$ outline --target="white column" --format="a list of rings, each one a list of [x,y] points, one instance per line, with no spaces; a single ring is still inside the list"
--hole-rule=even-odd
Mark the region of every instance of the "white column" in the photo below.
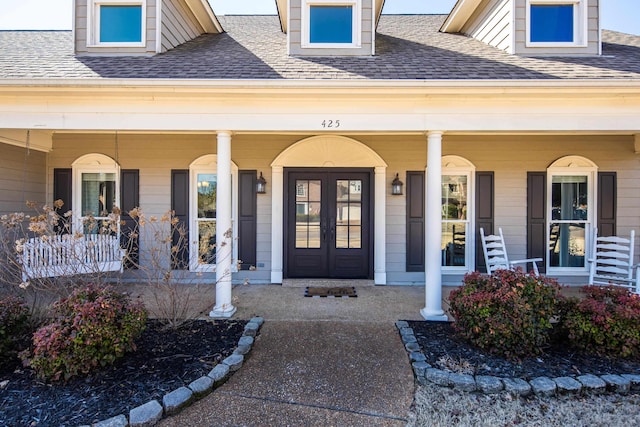
[[[217,136],[217,179],[216,212],[216,296],[215,305],[209,316],[216,318],[227,318],[233,316],[236,310],[232,303],[232,283],[231,279],[232,251],[232,186],[231,163],[231,133],[227,131],[218,131]]]
[[[442,282],[441,249],[442,232],[441,223],[441,183],[442,131],[433,131],[428,133],[427,169],[426,174],[425,221],[425,306],[421,311],[422,316],[427,320],[439,320],[446,321],[447,317],[442,309]]]
[[[284,185],[283,170],[283,166],[272,166],[272,174],[271,178],[272,184],[272,208],[271,263],[271,282],[275,284],[281,284],[283,280],[283,224],[284,220],[283,205],[284,201],[283,196]]]
[[[387,187],[386,182],[386,167],[376,167],[374,181],[374,225],[375,229],[374,234],[374,283],[377,285],[386,285],[387,281],[386,272],[386,192]]]

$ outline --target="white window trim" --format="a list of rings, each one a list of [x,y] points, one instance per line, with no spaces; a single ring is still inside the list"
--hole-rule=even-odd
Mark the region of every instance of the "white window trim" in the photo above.
[[[591,255],[591,239],[593,230],[597,225],[597,205],[596,200],[597,190],[597,177],[598,167],[594,163],[587,159],[579,156],[569,156],[556,160],[547,170],[547,193],[545,211],[546,209],[546,229],[545,250],[548,252],[550,244],[550,224],[558,221],[553,221],[551,216],[552,200],[552,182],[553,176],[586,176],[588,193],[587,198],[588,211],[585,229],[585,263],[584,267],[550,267],[550,255],[546,253],[546,267],[547,275],[584,276],[589,270],[589,264],[587,260]]]
[[[87,7],[87,47],[146,47],[146,28],[147,6],[147,0],[88,0]],[[100,42],[100,15],[99,10],[102,5],[123,5],[141,6],[142,23],[141,24],[141,42]]]
[[[465,266],[441,266],[443,274],[460,274],[473,271],[475,270],[475,249],[476,245],[475,240],[476,229],[475,224],[475,165],[462,157],[451,155],[442,156],[442,164],[441,175],[463,175],[467,176],[467,221],[465,248]],[[444,223],[442,219],[440,224]]]
[[[362,46],[361,40],[362,28],[362,0],[302,0],[301,15],[301,48],[308,48],[335,49],[356,49]],[[311,6],[352,6],[353,10],[352,19],[352,43],[310,43],[310,10]]]
[[[190,166],[189,198],[189,269],[193,272],[216,272],[216,264],[203,264],[199,263],[198,248],[199,240],[197,222],[197,176],[202,173],[213,174],[217,174],[217,155],[205,155],[194,161]],[[236,164],[232,162],[231,168],[232,178],[232,236],[231,241],[232,249],[231,272],[238,272],[237,262],[238,258],[238,201],[239,197],[238,192],[238,168]]]
[[[95,153],[82,156],[72,163],[72,201],[73,231],[82,232],[84,228],[82,223],[84,217],[82,211],[82,175],[85,173],[114,173],[115,177],[115,201],[118,208],[120,204],[120,166],[111,158],[106,155]],[[95,218],[107,218],[97,216]]]
[[[556,47],[560,48],[565,47],[586,47],[588,39],[588,9],[587,0],[526,0],[526,38],[525,43],[526,47]],[[531,5],[574,5],[574,28],[573,42],[531,42]]]

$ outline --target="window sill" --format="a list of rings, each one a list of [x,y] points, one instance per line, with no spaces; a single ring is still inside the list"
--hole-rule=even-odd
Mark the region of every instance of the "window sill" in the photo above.
[[[142,48],[146,47],[146,42],[125,42],[127,43],[119,42],[111,42],[109,43],[101,43],[87,44],[87,48],[123,48],[121,47],[130,48]]]

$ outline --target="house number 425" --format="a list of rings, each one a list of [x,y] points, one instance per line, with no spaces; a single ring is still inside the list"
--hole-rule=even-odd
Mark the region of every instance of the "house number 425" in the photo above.
[[[321,124],[322,128],[339,128],[340,126],[340,120],[323,120]]]

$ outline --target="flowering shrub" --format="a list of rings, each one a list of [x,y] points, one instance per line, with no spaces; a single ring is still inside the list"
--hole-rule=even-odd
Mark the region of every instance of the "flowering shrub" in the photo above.
[[[16,344],[27,334],[29,327],[29,310],[22,300],[16,297],[11,296],[0,299],[0,362],[4,362],[15,356],[15,352]]]
[[[35,370],[39,377],[55,381],[66,380],[81,374],[86,374],[97,367],[111,364],[126,352],[136,350],[134,341],[144,330],[146,319],[146,311],[141,305],[131,303],[127,296],[106,288],[100,289],[93,285],[76,291],[68,298],[62,299],[54,304],[54,311],[58,317],[55,321],[34,332],[33,341],[34,348],[32,357],[23,354],[23,360]]]
[[[574,299],[568,300],[563,319],[563,328],[566,332],[572,345],[579,349],[594,353],[608,356],[628,358],[640,358],[640,296],[632,294],[625,288],[610,286],[605,287],[595,286],[586,286],[581,291],[586,294],[583,300]]]
[[[492,353],[514,358],[539,354],[544,346],[549,342],[552,325],[551,320],[558,312],[561,297],[559,285],[552,279],[510,270],[499,270],[489,277],[477,272],[465,275],[463,286],[451,292],[449,299],[452,316],[456,319],[454,327],[459,334],[473,344]]]

